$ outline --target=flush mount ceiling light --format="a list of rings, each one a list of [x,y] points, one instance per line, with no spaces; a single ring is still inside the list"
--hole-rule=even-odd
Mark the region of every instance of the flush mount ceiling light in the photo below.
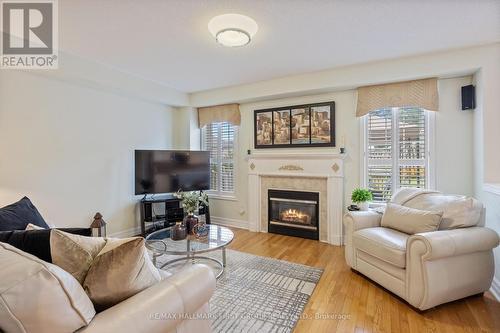
[[[228,47],[236,47],[243,46],[249,43],[258,30],[258,25],[252,18],[238,14],[224,14],[215,17],[210,20],[208,24],[208,28],[211,34],[215,37],[217,42]]]

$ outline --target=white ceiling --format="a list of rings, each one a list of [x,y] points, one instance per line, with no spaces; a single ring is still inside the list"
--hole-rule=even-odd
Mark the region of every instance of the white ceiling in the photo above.
[[[101,0],[59,0],[59,29],[61,50],[92,60],[184,92],[191,92],[247,83],[341,66],[493,42],[500,40],[500,0],[350,0]],[[213,16],[232,12],[250,16],[258,22],[259,30],[251,44],[242,48],[226,48],[216,44],[207,28],[207,23]]]

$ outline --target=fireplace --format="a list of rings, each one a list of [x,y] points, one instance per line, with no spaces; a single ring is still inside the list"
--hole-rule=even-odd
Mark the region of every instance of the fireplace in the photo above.
[[[318,240],[319,238],[319,193],[315,192],[310,192],[268,189],[268,232]]]

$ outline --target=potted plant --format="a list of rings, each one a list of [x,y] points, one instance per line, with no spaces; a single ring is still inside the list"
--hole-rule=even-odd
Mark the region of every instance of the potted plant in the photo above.
[[[369,206],[369,202],[373,199],[372,193],[367,189],[361,188],[356,188],[352,193],[351,199],[360,209],[364,211],[368,210]]]
[[[198,224],[198,218],[193,214],[199,209],[200,203],[208,206],[208,198],[207,194],[199,191],[184,192],[180,190],[174,196],[181,199],[181,203],[184,210],[187,215],[184,220],[184,223],[186,227],[188,234],[192,234],[194,226]]]

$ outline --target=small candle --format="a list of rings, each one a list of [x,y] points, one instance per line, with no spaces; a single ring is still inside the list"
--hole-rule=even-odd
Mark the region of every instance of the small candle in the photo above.
[[[345,136],[343,135],[342,134],[341,139],[340,146],[341,148],[345,148]]]

